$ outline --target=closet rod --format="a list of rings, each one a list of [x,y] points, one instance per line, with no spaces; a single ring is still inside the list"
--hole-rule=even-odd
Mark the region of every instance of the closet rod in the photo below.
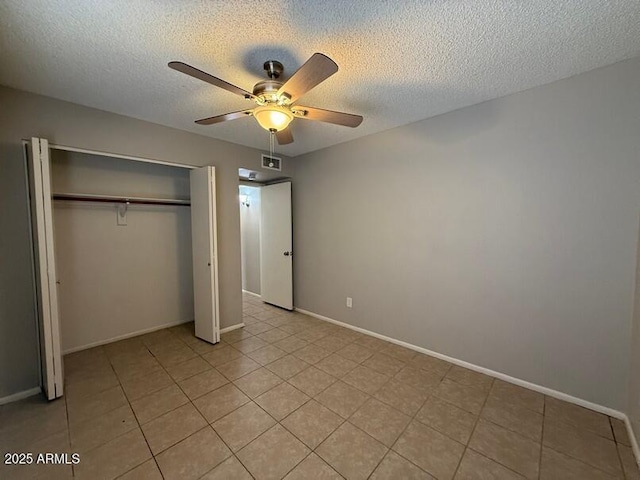
[[[114,203],[160,205],[190,206],[190,200],[159,199],[140,197],[123,197],[103,195],[79,194],[53,193],[52,197],[54,200],[73,201],[95,202]]]

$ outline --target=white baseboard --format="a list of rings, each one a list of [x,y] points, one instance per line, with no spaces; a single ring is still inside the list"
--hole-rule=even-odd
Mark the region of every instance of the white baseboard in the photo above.
[[[116,341],[123,340],[137,336],[153,332],[159,330],[191,322],[192,320],[175,322],[149,328],[104,340],[103,340],[86,345],[66,350],[62,353],[64,355],[111,343]],[[232,326],[221,329],[220,334],[225,333],[245,326],[244,322]]]
[[[103,345],[117,341],[123,340],[144,334],[151,333],[155,331],[191,322],[192,320],[185,321],[173,322],[162,325],[152,327],[118,336],[108,339],[95,342],[82,346],[76,347],[63,351],[63,355],[72,353]]]
[[[404,347],[448,362],[475,371],[497,378],[506,382],[514,384],[546,395],[584,407],[609,416],[623,420],[628,423],[627,415],[622,412],[572,396],[568,394],[539,385],[514,377],[451,357],[402,341],[398,340],[355,326],[299,308],[295,308],[296,311],[367,335],[399,345]]]
[[[634,433],[633,427],[628,416],[629,415],[624,415],[624,420],[629,438],[630,438],[631,442],[632,449],[634,453],[636,461],[640,467],[640,448],[637,441],[636,437]]]
[[[242,292],[255,297],[260,298],[261,298],[261,295],[244,289],[243,288]]]
[[[245,326],[245,324],[244,323],[240,323],[229,327],[226,327],[220,330],[221,335],[222,334],[241,328]]]
[[[6,404],[20,400],[39,394],[41,391],[41,387],[36,387],[31,389],[20,392],[7,396],[0,398],[0,405]]]

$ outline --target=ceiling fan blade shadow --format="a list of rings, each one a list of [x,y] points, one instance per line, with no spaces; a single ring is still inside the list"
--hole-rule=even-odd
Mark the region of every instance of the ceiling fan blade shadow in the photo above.
[[[277,91],[278,95],[287,94],[291,99],[292,104],[300,97],[325,80],[338,71],[338,67],[336,63],[324,54],[318,53],[314,53],[306,63],[302,65],[282,87]]]
[[[291,127],[286,128],[286,129],[276,132],[276,138],[279,144],[280,145],[284,145],[289,144],[294,142],[291,130]]]
[[[301,112],[304,114],[296,114],[295,117],[310,120],[315,120],[354,128],[360,125],[363,120],[362,116],[329,110],[311,107],[301,106],[296,106],[292,109],[296,112]]]
[[[243,111],[232,112],[225,114],[206,118],[194,121],[200,125],[211,125],[248,116],[252,114],[253,110],[241,110]]]
[[[233,93],[244,97],[245,98],[250,99],[254,98],[253,94],[243,89],[225,81],[187,64],[177,61],[172,61],[167,65],[171,68],[182,73],[224,89]]]

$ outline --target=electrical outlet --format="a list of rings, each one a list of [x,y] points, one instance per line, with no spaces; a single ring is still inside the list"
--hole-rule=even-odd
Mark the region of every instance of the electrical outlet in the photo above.
[[[348,308],[352,308],[352,298],[350,297],[346,297],[346,307]]]

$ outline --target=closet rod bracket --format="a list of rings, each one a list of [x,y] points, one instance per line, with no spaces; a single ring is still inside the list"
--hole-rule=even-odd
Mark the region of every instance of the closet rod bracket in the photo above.
[[[126,226],[127,224],[127,220],[126,216],[128,208],[130,204],[130,203],[129,199],[124,199],[123,203],[118,204],[117,213],[117,225],[120,226]]]

